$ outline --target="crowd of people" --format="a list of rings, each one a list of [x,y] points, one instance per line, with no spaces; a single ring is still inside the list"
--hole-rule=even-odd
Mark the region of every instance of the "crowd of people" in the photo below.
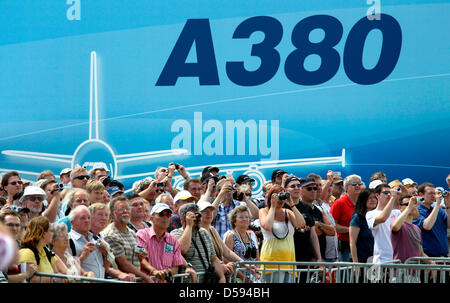
[[[253,196],[254,179],[247,175],[241,175],[235,179],[231,175],[221,174],[219,168],[210,166],[205,167],[200,178],[192,178],[182,165],[173,163],[156,169],[155,178],[147,177],[134,183],[129,191],[121,182],[112,179],[106,166],[99,162],[90,172],[80,165],[62,170],[58,177],[50,170],[42,172],[34,182],[23,180],[17,171],[9,171],[2,176],[0,191],[0,235],[3,254],[0,259],[0,281],[8,283],[67,283],[77,281],[80,277],[149,283],[163,283],[176,281],[175,274],[184,273],[190,283],[227,283],[241,261],[248,271],[238,271],[237,280],[244,282],[293,282],[296,277],[288,271],[274,271],[261,274],[255,266],[246,265],[244,261],[279,262],[334,262],[377,263],[399,260],[403,262],[412,257],[449,257],[450,197],[445,189],[426,182],[419,185],[409,178],[388,182],[386,173],[374,172],[367,187],[359,175],[353,174],[344,178],[330,170],[325,177],[312,173],[303,178],[280,169],[273,170],[271,180],[262,185],[262,195]],[[177,172],[185,179],[182,188],[174,188],[172,179]],[[450,173],[445,179],[450,188]],[[269,264],[266,268],[279,266]]]

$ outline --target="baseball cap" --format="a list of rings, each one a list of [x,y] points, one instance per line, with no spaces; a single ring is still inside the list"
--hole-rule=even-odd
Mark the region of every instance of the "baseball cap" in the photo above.
[[[133,186],[134,187],[135,185],[135,190],[136,192],[140,192],[143,188],[146,185],[150,184],[153,180],[153,178],[149,177],[147,177],[143,179],[136,182],[135,183]]]
[[[369,189],[375,189],[378,185],[383,184],[383,181],[379,180],[372,180],[374,181],[370,182],[369,187]]]
[[[211,166],[207,166],[203,169],[202,174],[202,175],[206,173],[211,173],[209,172],[215,171],[217,173],[221,170],[217,167]]]
[[[343,178],[340,176],[333,176],[333,184],[337,184],[343,182]]]
[[[251,182],[255,182],[255,179],[250,178],[248,175],[241,175],[236,179],[236,183],[240,185],[244,183]]]
[[[200,201],[202,202],[198,202],[197,205],[199,209],[200,212],[210,207],[214,209],[216,208],[209,202],[205,201]]]
[[[286,173],[284,170],[280,169],[277,169],[273,171],[271,179],[272,179],[273,182],[278,175]]]
[[[24,202],[23,201],[26,196],[38,195],[42,195],[45,200],[47,196],[44,190],[43,191],[40,187],[34,186],[27,186],[24,191],[24,193],[20,199],[19,200],[20,202]]]
[[[108,172],[110,171],[105,163],[101,162],[95,162],[90,171],[93,171],[95,169],[99,169],[99,168],[103,169]]]
[[[113,187],[109,187],[107,190],[107,191],[110,195],[111,196],[112,196],[119,192],[124,193],[124,191],[123,191],[117,186],[111,186]]]
[[[406,178],[402,180],[403,185],[418,185],[416,181],[415,183],[412,179],[408,178]]]
[[[183,191],[179,191],[175,196],[173,200],[175,202],[179,200],[186,200],[190,198],[194,198],[197,202],[198,200],[198,198],[192,195],[189,191],[185,190],[181,190]]]
[[[403,186],[403,184],[397,179],[392,181],[389,183],[389,185],[391,188],[399,186]]]
[[[60,173],[59,175],[62,176],[60,175],[66,174],[71,172],[73,170],[70,168],[64,168]]]
[[[172,211],[168,205],[164,203],[157,203],[152,207],[150,215],[158,214],[165,210],[169,210],[172,214]]]
[[[301,178],[299,179],[301,187],[304,187],[311,184],[316,184],[315,179],[310,177],[311,178]]]

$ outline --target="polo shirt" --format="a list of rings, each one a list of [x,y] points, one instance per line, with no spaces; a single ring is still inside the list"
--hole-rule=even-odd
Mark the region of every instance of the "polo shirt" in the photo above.
[[[141,267],[136,247],[137,249],[137,242],[136,233],[131,229],[127,225],[127,232],[124,232],[118,229],[114,224],[115,223],[110,223],[100,234],[110,246],[115,258],[125,255],[128,262],[132,263],[139,271]]]
[[[330,212],[335,220],[336,224],[344,226],[349,227],[352,217],[355,206],[351,201],[346,193],[344,196],[336,200],[332,205],[330,209]],[[349,233],[338,233],[338,240],[349,242]]]
[[[138,244],[146,249],[147,253],[147,261],[154,267],[158,270],[162,270],[176,266],[180,266],[183,265],[183,261],[180,248],[180,245],[176,237],[167,232],[160,238],[156,235],[153,225],[152,227],[139,230],[136,235],[137,237]]]
[[[437,216],[436,221],[432,229],[428,231],[423,228],[423,223],[426,218],[430,215],[433,209],[433,205],[429,209],[421,204],[417,206],[419,213],[419,217],[413,220],[413,224],[417,225],[421,229],[422,233],[422,243],[423,249],[426,254],[430,256],[447,256],[449,249],[448,245],[447,230],[447,220],[448,214],[440,207]]]

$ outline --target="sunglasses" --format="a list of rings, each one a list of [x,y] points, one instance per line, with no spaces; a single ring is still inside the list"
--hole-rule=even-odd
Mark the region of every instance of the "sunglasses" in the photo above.
[[[301,188],[301,185],[299,184],[292,184],[294,185],[290,185],[289,188],[294,188],[292,189],[297,188]]]
[[[360,182],[352,182],[351,185],[354,186],[359,185],[360,186],[364,183]]]
[[[165,211],[157,214],[159,217],[166,217],[170,218],[172,214],[171,212]]]
[[[24,183],[21,181],[12,181],[14,182],[10,182],[9,185],[13,185],[14,186],[18,184],[21,185]]]
[[[250,196],[251,198],[252,194],[253,193],[247,193],[244,195],[249,196]]]
[[[381,193],[386,195],[390,194],[390,191],[382,191]]]
[[[91,177],[87,175],[84,175],[80,176],[74,177],[74,179],[82,180],[85,179],[89,180],[90,178]]]
[[[162,189],[156,189],[155,192],[165,193],[164,192],[164,190]]]
[[[318,189],[318,187],[306,187],[305,189],[308,191],[317,191]]]
[[[32,202],[38,201],[41,202],[43,201],[43,197],[39,196],[39,197],[34,196],[30,196],[26,198],[28,200]]]
[[[407,206],[410,204],[408,203],[401,203],[398,205],[403,206]]]

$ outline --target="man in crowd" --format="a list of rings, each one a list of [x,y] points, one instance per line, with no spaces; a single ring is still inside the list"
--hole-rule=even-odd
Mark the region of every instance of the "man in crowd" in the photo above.
[[[148,275],[141,271],[141,266],[150,273],[155,269],[145,260],[146,253],[139,249],[135,232],[128,227],[130,220],[131,207],[128,200],[123,195],[110,200],[110,211],[112,215],[113,222],[106,227],[100,234],[109,244],[114,254],[116,262],[120,270],[127,273],[131,273],[138,277],[142,278],[144,282],[150,283],[154,282]]]
[[[190,179],[184,182],[183,187],[183,189],[188,191],[192,194],[190,195],[197,197],[197,200],[199,200],[201,196],[202,192],[201,186],[201,182],[199,178],[194,178],[196,179]]]
[[[417,207],[419,211],[419,217],[412,222],[422,230],[423,249],[426,254],[431,257],[446,257],[449,252],[448,240],[447,235],[447,231],[450,227],[449,210],[450,212],[450,195],[448,195],[444,198],[445,210],[440,206],[442,194],[441,192],[436,190],[433,184],[429,183],[422,183],[418,189],[418,195],[424,199],[422,203]]]
[[[132,229],[133,231],[137,233],[139,229],[144,229],[150,227],[150,225],[144,220],[145,218],[145,208],[147,207],[145,203],[143,198],[137,194],[131,194],[126,196],[126,197],[129,201],[131,209],[130,220],[128,227]]]
[[[179,214],[179,210],[181,206],[187,203],[191,203],[196,202],[198,201],[197,197],[193,196],[189,191],[183,190],[178,193],[174,198],[174,209],[172,214],[170,218],[170,224],[169,222],[168,232],[170,232],[175,229],[182,227],[181,218]]]
[[[60,183],[64,185],[70,185],[70,178],[71,168],[64,168],[60,173]]]
[[[80,205],[89,206],[89,197],[87,191],[81,188],[70,188],[64,200],[65,202],[61,205],[61,209],[59,213],[59,218],[56,223],[65,223],[68,227],[68,232],[70,232],[72,227],[69,215],[72,209],[73,209]]]
[[[89,196],[89,202],[90,204],[97,203],[102,203],[103,201],[103,193],[105,189],[105,187],[102,182],[101,182],[97,180],[90,180],[86,185],[86,191],[88,192]]]
[[[339,251],[339,260],[345,262],[352,262],[349,243],[349,227],[357,199],[362,188],[363,183],[360,176],[354,174],[346,177],[343,183],[346,192],[344,196],[336,200],[331,207],[330,212],[335,220],[336,226],[336,232],[338,233]]]
[[[373,263],[381,263],[391,261],[393,260],[393,249],[391,239],[391,225],[401,213],[398,209],[394,209],[394,207],[398,202],[400,195],[396,188],[392,188],[387,184],[384,183],[379,185],[375,189],[375,194],[378,202],[376,209],[366,212],[366,218],[368,226],[371,230],[374,238],[374,242]]]
[[[152,227],[140,230],[137,233],[138,244],[147,249],[147,260],[155,269],[154,271],[149,273],[149,275],[157,277],[160,281],[164,281],[173,274],[177,274],[179,266],[183,266],[186,268],[185,272],[191,275],[193,282],[195,282],[197,278],[195,271],[184,259],[181,254],[180,245],[177,238],[167,232],[172,211],[167,204],[161,203],[157,203],[152,207],[151,216]]]
[[[79,188],[86,189],[86,185],[90,177],[86,169],[78,165],[71,171],[70,175],[71,183],[72,188]]]

